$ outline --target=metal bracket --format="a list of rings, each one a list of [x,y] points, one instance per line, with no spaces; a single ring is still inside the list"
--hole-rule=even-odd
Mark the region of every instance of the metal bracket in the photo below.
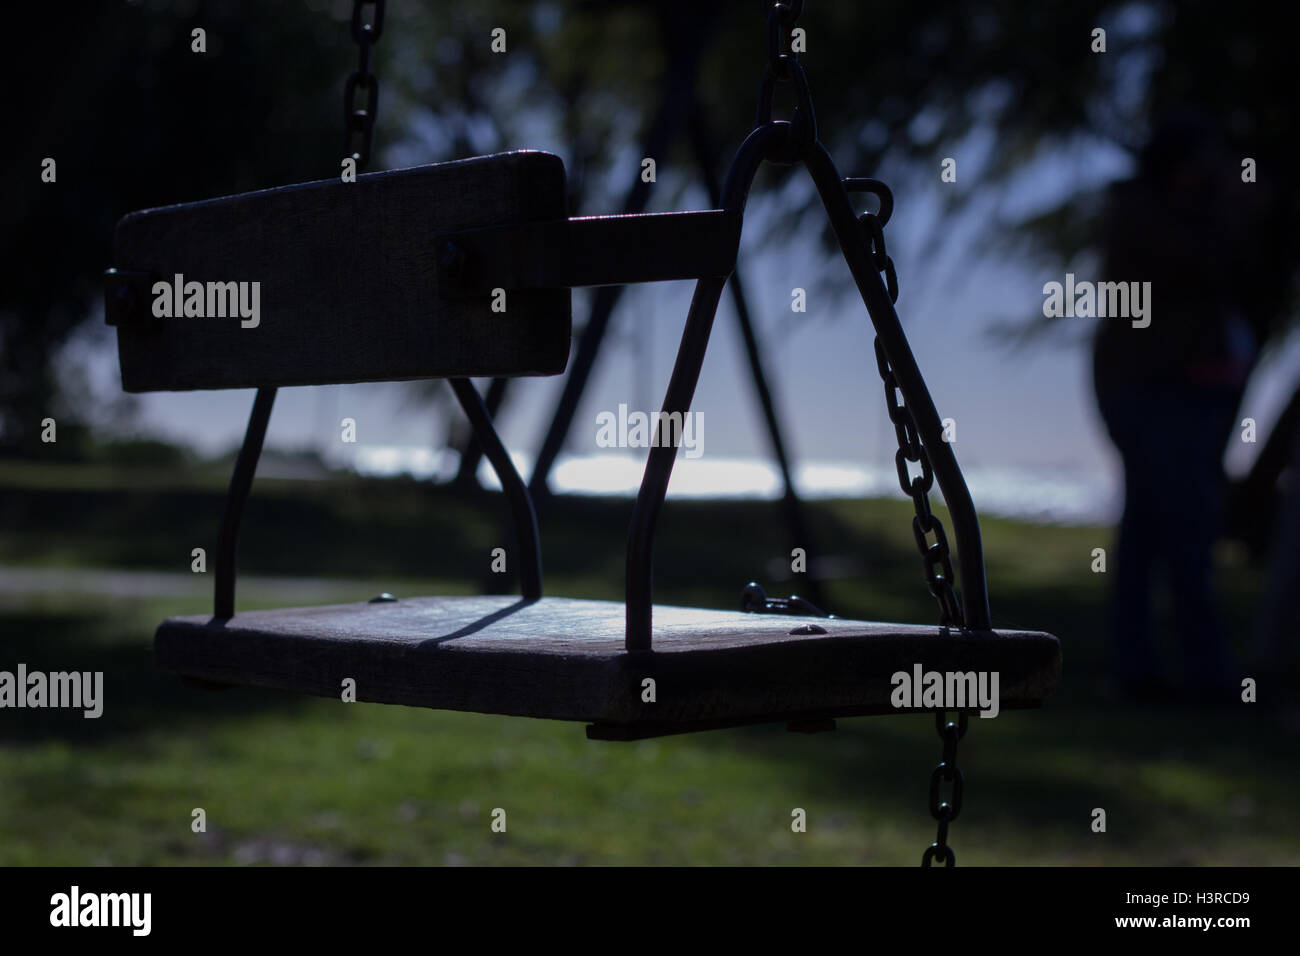
[[[824,611],[806,599],[793,595],[789,598],[769,598],[762,587],[755,582],[749,582],[743,590],[741,600],[741,611],[748,613],[760,613],[834,618],[835,616]],[[810,630],[801,633],[817,633]]]
[[[445,298],[461,298],[490,293],[494,288],[513,289],[565,288],[729,276],[735,266],[741,227],[741,213],[723,210],[598,216],[519,223],[439,235],[438,246],[439,294]]]

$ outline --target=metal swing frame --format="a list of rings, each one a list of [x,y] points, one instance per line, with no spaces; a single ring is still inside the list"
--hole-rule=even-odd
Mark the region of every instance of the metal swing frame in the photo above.
[[[800,70],[800,102],[791,121],[762,121],[743,142],[728,172],[722,192],[722,209],[694,215],[735,226],[735,242],[753,179],[763,162],[801,163],[812,178],[951,515],[963,587],[961,626],[978,632],[991,629],[983,553],[977,514],[951,445],[942,440],[942,424],[881,275],[873,265],[869,234],[857,219],[848,191],[865,181],[843,179],[816,131]],[[653,549],[658,518],[664,503],[678,449],[669,444],[650,448],[628,533],[625,582],[627,652],[650,651],[653,645]],[[482,397],[467,378],[450,379],[454,393],[501,482],[511,512],[520,550],[521,595],[528,602],[542,595],[541,551],[534,506],[526,483],[518,473],[496,431]],[[219,620],[233,617],[238,534],[277,389],[258,390],[228,491],[217,552],[214,614]],[[698,279],[661,410],[667,414],[687,414],[697,385],[718,306],[731,271]],[[602,261],[628,263],[636,241],[658,216],[628,215],[564,221],[579,245],[606,250],[597,257]],[[614,281],[649,281],[683,269],[680,252],[611,277],[598,266],[575,267],[571,262],[543,271],[511,267],[515,283],[524,274],[530,287],[543,283],[605,284]],[[551,249],[556,230],[531,227],[496,227],[489,246],[505,245],[518,257]],[[475,285],[491,278],[490,266],[481,252],[469,260],[485,273]],[[720,272],[716,255],[706,271]],[[464,274],[465,261],[454,264]]]

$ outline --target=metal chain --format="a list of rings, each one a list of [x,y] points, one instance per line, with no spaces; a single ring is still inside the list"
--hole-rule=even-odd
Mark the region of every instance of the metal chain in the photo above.
[[[770,9],[768,17],[768,69],[780,79],[788,79],[790,75],[789,67],[797,63],[797,54],[792,47],[792,28],[803,10],[804,0],[788,0],[788,2],[775,2]]]
[[[953,586],[955,578],[946,532],[938,517],[931,511],[928,495],[934,483],[933,468],[878,335],[874,342],[877,365],[883,383],[889,417],[895,428],[898,449],[894,458],[900,486],[914,504],[913,530],[928,586],[939,605],[941,626],[963,626],[965,617]],[[809,84],[789,41],[794,23],[804,8],[803,0],[773,3],[768,16],[768,60],[760,88],[755,126],[773,125],[772,106],[777,82],[794,82],[797,103],[785,144],[765,156],[770,162],[787,163],[799,160],[805,149],[818,139]],[[948,721],[945,712],[936,713],[936,728],[943,743],[943,758],[930,776],[929,811],[938,824],[936,840],[923,852],[922,865],[929,868],[937,859],[950,867],[956,865],[955,853],[947,842],[949,824],[960,814],[964,780],[956,761],[958,743],[967,730],[968,714],[958,713],[956,722]],[[868,250],[874,269],[883,273],[889,299],[896,304],[899,292],[896,268],[886,249],[883,229],[893,213],[893,196],[886,184],[874,179],[852,178],[841,180],[846,192],[871,192],[879,200],[879,211],[858,217],[867,238]],[[939,796],[944,783],[952,786],[946,801]],[[909,464],[919,465],[920,474],[912,476]]]
[[[369,165],[373,143],[374,127],[377,114],[379,85],[376,77],[371,71],[371,53],[373,44],[379,39],[383,26],[385,7],[385,0],[354,0],[351,19],[351,34],[359,49],[359,67],[348,76],[345,86],[344,97],[345,155],[354,158],[359,172]],[[373,17],[368,23],[363,20],[363,7],[374,5]],[[357,91],[364,91],[364,105],[357,105]]]
[[[967,731],[968,718],[966,712],[959,713],[957,722],[948,721],[945,712],[936,713],[936,728],[943,743],[943,753],[941,761],[932,772],[929,788],[929,807],[931,815],[938,823],[936,839],[924,852],[922,859],[922,867],[931,867],[936,859],[948,867],[956,866],[955,851],[947,844],[948,826],[960,813],[963,795],[963,775],[957,763],[957,745]],[[946,800],[939,799],[942,783],[951,783],[951,790]]]
[[[935,476],[878,336],[874,342],[877,366],[883,382],[889,417],[895,428],[898,447],[895,458],[897,473],[901,488],[914,504],[913,534],[923,562],[927,585],[940,606],[940,626],[961,626],[964,617],[952,584],[954,575],[944,526],[930,509],[928,495]],[[957,744],[967,730],[967,714],[959,713],[957,723],[947,721],[944,711],[936,714],[936,729],[944,743],[942,760],[932,772],[929,789],[929,811],[939,825],[936,840],[923,852],[922,867],[930,867],[937,858],[949,867],[956,865],[955,853],[947,843],[948,824],[960,813],[963,791],[963,776],[956,762]],[[899,293],[896,270],[886,251],[883,228],[893,211],[892,193],[879,180],[846,180],[846,189],[876,193],[880,202],[880,214],[865,213],[858,218],[867,232],[874,267],[884,272],[890,301],[896,303]],[[940,801],[940,786],[945,781],[953,786],[948,800]],[[911,476],[908,462],[920,465],[920,475]],[[934,533],[934,544],[929,543],[927,534]]]
[[[962,626],[963,614],[953,586],[955,577],[945,530],[939,518],[931,511],[928,496],[934,481],[932,468],[878,336],[873,342],[878,370],[883,382],[888,415],[895,428],[898,449],[895,456],[896,470],[901,490],[911,498],[914,506],[913,534],[922,559],[926,583],[939,605],[941,626]],[[892,213],[893,200],[887,186],[876,180],[860,179],[846,181],[846,188],[874,193],[880,199],[880,213],[865,213],[858,217],[867,234],[873,265],[883,273],[891,302],[897,302],[899,290],[895,266],[886,251],[883,226]],[[908,463],[919,465],[920,475],[912,475]],[[934,534],[934,543],[929,542],[929,534]]]
[[[955,577],[945,527],[931,509],[928,496],[934,482],[932,467],[878,336],[874,343],[878,369],[883,381],[888,415],[895,428],[898,447],[894,460],[901,489],[914,503],[913,531],[929,589],[939,605],[940,626],[961,626],[965,621],[953,584]],[[797,161],[804,148],[817,139],[817,128],[808,81],[791,43],[793,25],[803,11],[804,0],[773,3],[768,12],[767,62],[760,88],[755,126],[771,126],[774,93],[778,82],[794,82],[797,104],[790,121],[790,134],[783,146],[766,156],[771,162],[786,163]],[[895,265],[887,253],[883,229],[893,212],[893,195],[885,184],[875,179],[844,179],[848,191],[867,191],[876,195],[880,203],[879,213],[864,213],[858,218],[865,231],[874,268],[883,273],[890,300],[896,303],[899,291]],[[912,476],[909,463],[919,466],[920,474]]]
[[[818,137],[808,81],[793,48],[792,37],[794,25],[803,10],[805,0],[785,0],[772,4],[768,16],[768,59],[760,86],[755,125],[759,127],[771,124],[774,95],[777,83],[793,83],[796,96],[796,107],[790,120],[791,136],[783,149],[767,157],[773,161],[786,163],[794,161],[802,148],[812,143]]]

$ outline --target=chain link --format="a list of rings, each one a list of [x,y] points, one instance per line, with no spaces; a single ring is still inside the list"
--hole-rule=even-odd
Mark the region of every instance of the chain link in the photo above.
[[[774,3],[769,10],[767,43],[768,58],[760,88],[755,125],[761,127],[772,123],[772,111],[777,83],[793,83],[796,97],[796,106],[790,120],[791,134],[785,145],[767,158],[775,162],[790,163],[795,161],[802,149],[817,139],[816,123],[808,81],[793,48],[792,37],[795,22],[803,10],[804,0],[788,0]]]
[[[789,79],[789,66],[797,61],[797,54],[792,47],[792,32],[796,21],[802,11],[803,5],[802,0],[796,2],[777,2],[770,8],[768,18],[768,69],[782,79]]]
[[[883,384],[888,415],[895,429],[898,447],[894,460],[901,489],[913,500],[913,534],[922,559],[927,583],[939,606],[940,626],[963,626],[964,616],[953,585],[955,578],[945,528],[931,510],[928,496],[935,480],[932,465],[878,335],[873,343],[878,369]],[[764,155],[769,161],[788,164],[799,160],[818,137],[808,82],[790,42],[793,26],[804,7],[803,0],[773,3],[768,16],[768,59],[761,84],[755,126],[773,125],[772,108],[777,83],[793,82],[797,101],[784,143]],[[936,840],[923,852],[922,865],[928,868],[937,860],[950,867],[956,865],[955,853],[947,842],[949,824],[960,814],[965,780],[957,763],[957,744],[967,730],[968,714],[958,713],[956,722],[948,721],[945,712],[936,713],[936,728],[943,743],[943,758],[930,776],[929,811],[938,824]],[[865,231],[871,265],[882,274],[891,303],[897,301],[899,290],[895,266],[886,249],[883,227],[889,222],[894,206],[892,191],[880,180],[861,178],[842,179],[846,192],[870,192],[878,198],[878,212],[861,214],[858,221]],[[941,793],[946,783],[950,787],[946,800]],[[911,465],[919,466],[920,474],[912,474]]]
[[[889,418],[895,429],[898,448],[895,457],[897,475],[902,491],[911,498],[914,506],[913,533],[922,560],[926,582],[940,608],[940,626],[960,626],[963,622],[963,614],[953,586],[954,574],[949,546],[943,525],[930,508],[928,495],[933,486],[934,477],[931,464],[878,337],[873,341],[878,370],[883,383]],[[891,302],[897,302],[899,291],[895,267],[886,250],[883,227],[893,211],[892,193],[878,180],[855,179],[844,181],[847,189],[875,194],[880,202],[880,213],[863,213],[858,219],[866,232],[873,266],[883,273]],[[919,466],[920,474],[913,476],[910,465]]]
[[[955,577],[945,528],[930,508],[928,495],[935,481],[931,464],[878,336],[874,343],[878,369],[883,382],[889,419],[895,427],[898,449],[894,458],[900,487],[914,503],[913,533],[922,560],[926,584],[939,605],[940,626],[962,626],[964,617],[953,584]],[[791,43],[793,27],[804,6],[803,0],[773,3],[768,12],[767,62],[760,89],[755,125],[771,126],[774,94],[777,83],[792,82],[795,88],[796,106],[785,142],[766,156],[771,162],[793,163],[817,137],[816,123],[808,81]],[[872,193],[879,201],[879,213],[864,213],[858,218],[866,233],[871,262],[882,273],[891,302],[896,302],[900,291],[895,266],[887,252],[883,228],[892,215],[894,205],[892,193],[884,183],[874,179],[860,178],[843,180],[846,191]],[[919,466],[920,474],[912,475],[910,465]]]
[[[359,57],[358,68],[349,75],[345,84],[344,99],[345,155],[355,160],[359,172],[369,165],[373,144],[375,120],[377,116],[379,85],[377,78],[371,71],[371,54],[373,45],[379,38],[382,31],[385,11],[385,0],[354,0],[351,18],[351,34],[358,47]],[[372,4],[374,8],[372,20],[365,22],[362,9]],[[358,92],[364,95],[363,105],[358,105]]]
[[[949,867],[955,866],[956,860],[955,853],[947,842],[949,824],[959,815],[962,805],[964,782],[962,772],[957,763],[957,745],[967,731],[968,717],[964,712],[959,713],[956,722],[949,721],[945,712],[940,712],[935,715],[937,731],[943,742],[942,760],[932,771],[929,788],[929,808],[931,815],[938,823],[936,839],[924,852],[922,859],[922,867],[929,867],[937,860]],[[944,783],[950,784],[951,788],[946,800],[941,798],[941,790]]]
[[[926,581],[940,608],[940,626],[960,626],[963,622],[963,612],[953,587],[954,575],[945,528],[931,510],[928,496],[934,481],[933,469],[878,336],[874,342],[877,365],[884,387],[888,415],[895,428],[898,447],[895,460],[900,487],[912,500],[914,508],[913,534],[923,562]],[[930,867],[937,861],[950,868],[956,864],[955,851],[947,844],[949,824],[960,814],[965,780],[956,760],[957,744],[967,730],[967,715],[959,712],[957,722],[947,721],[945,712],[936,713],[936,728],[943,743],[943,757],[932,773],[929,786],[929,812],[938,824],[936,839],[923,853],[922,867]],[[890,301],[896,303],[899,292],[896,271],[886,249],[883,227],[893,212],[893,197],[887,186],[875,179],[845,180],[846,189],[876,194],[880,204],[879,213],[864,213],[858,218],[866,233],[873,267],[884,272]],[[944,783],[952,787],[946,800],[940,797]],[[919,465],[920,475],[912,475],[909,464]]]

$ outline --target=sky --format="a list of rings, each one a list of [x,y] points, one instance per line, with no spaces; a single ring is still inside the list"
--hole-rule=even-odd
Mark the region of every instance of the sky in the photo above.
[[[1036,483],[1078,500],[1077,515],[1112,516],[1120,500],[1119,466],[1101,427],[1091,389],[1089,343],[1095,320],[1069,318],[1057,333],[1028,346],[1015,347],[992,333],[999,321],[1028,318],[1042,309],[1044,282],[1063,280],[1065,270],[1087,278],[1096,265],[1083,261],[1056,272],[986,252],[990,217],[1016,219],[1078,187],[1128,174],[1128,157],[1099,142],[1082,141],[1043,155],[1004,189],[987,189],[956,217],[944,218],[941,189],[981,189],[983,169],[997,157],[978,131],[952,151],[960,157],[956,184],[911,168],[895,185],[896,210],[886,232],[900,280],[899,315],[941,415],[956,420],[956,452],[980,504],[980,492],[1014,498]],[[756,188],[745,222],[739,265],[790,451],[797,464],[862,463],[878,476],[892,474],[894,441],[875,364],[869,320],[838,253],[819,248],[811,221],[794,225],[773,216]],[[429,408],[418,383],[280,389],[266,447],[316,450],[339,465],[423,459],[446,443],[448,420]],[[597,414],[620,406],[649,412],[659,409],[694,285],[692,281],[633,286],[626,290],[566,445],[566,456],[596,455]],[[704,416],[704,459],[745,463],[732,477],[739,486],[764,481],[749,465],[771,458],[729,295],[721,305],[693,408]],[[213,454],[240,441],[252,399],[251,391],[142,394],[138,401],[138,429]],[[538,448],[563,378],[515,379],[498,425],[506,445],[527,465]],[[94,322],[90,333],[72,344],[68,361],[83,368],[98,395],[113,395],[120,389],[112,333]],[[1288,382],[1300,374],[1300,343],[1294,339],[1277,367],[1262,376],[1248,399],[1265,435]],[[392,149],[387,165],[411,165],[433,152],[408,141]],[[575,335],[585,318],[591,290],[574,290]],[[817,280],[828,266],[845,270],[840,292]],[[935,231],[953,235],[938,257],[926,250]],[[1239,470],[1250,462],[1251,448],[1229,451],[1228,464]],[[356,420],[357,445],[342,443],[340,420]],[[805,289],[806,313],[792,312],[792,289]],[[684,208],[707,208],[704,195],[687,191]],[[776,246],[759,241],[772,228],[785,232]],[[1016,476],[1012,486],[990,481],[992,474]],[[679,463],[679,486],[690,477]]]

